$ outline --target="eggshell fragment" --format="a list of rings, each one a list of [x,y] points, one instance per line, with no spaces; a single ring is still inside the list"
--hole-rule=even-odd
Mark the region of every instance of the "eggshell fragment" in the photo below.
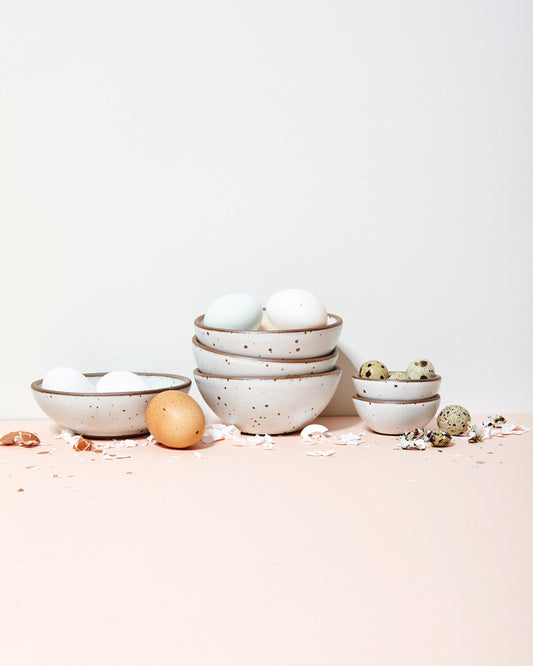
[[[160,443],[168,447],[180,449],[192,446],[202,439],[205,426],[205,417],[198,403],[192,398],[186,394],[176,390],[168,390],[157,394],[148,404],[145,417],[147,427],[153,437]]]
[[[13,444],[25,447],[31,447],[36,446],[40,444],[40,440],[38,436],[34,433],[29,432],[25,431],[15,431],[4,435],[0,440],[1,445],[13,445]]]

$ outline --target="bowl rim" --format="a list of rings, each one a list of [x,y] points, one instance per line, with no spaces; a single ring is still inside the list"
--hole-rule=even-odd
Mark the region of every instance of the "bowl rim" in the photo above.
[[[332,370],[325,372],[313,374],[288,375],[284,376],[258,376],[246,377],[242,376],[230,377],[223,375],[213,375],[201,372],[197,367],[193,371],[193,375],[196,377],[200,377],[208,379],[220,379],[228,381],[238,380],[271,381],[277,381],[293,379],[297,379],[316,378],[338,374],[342,372],[341,366],[335,366]]]
[[[42,388],[43,377],[31,383],[31,389],[37,392],[47,394],[90,397],[121,396],[138,396],[155,394],[165,390],[181,390],[189,387],[192,383],[191,379],[185,376],[169,373],[147,372],[135,372],[134,374],[142,376],[159,377],[167,377],[182,380],[182,384],[176,386],[150,389],[139,391],[115,392],[94,392],[90,393],[82,392],[70,392],[51,390]],[[101,372],[81,373],[88,377],[102,377],[110,371]]]
[[[386,379],[368,378],[362,377],[358,375],[352,375],[352,379],[360,380],[367,382],[378,382],[382,383],[386,382],[405,383],[413,384],[414,383],[419,383],[430,382],[438,380],[442,380],[442,377],[440,375],[436,375],[432,378],[411,380],[412,379],[392,379],[388,378]]]
[[[438,393],[437,395],[426,398],[415,400],[381,400],[365,398],[358,396],[359,395],[351,396],[353,400],[370,403],[375,403],[385,405],[392,405],[415,404],[419,404],[437,401],[442,397]]]
[[[308,363],[316,363],[333,359],[339,352],[337,347],[329,354],[325,356],[297,359],[263,358],[225,352],[207,347],[199,342],[197,336],[193,336],[192,341],[193,345],[204,351],[226,357],[230,357],[240,359],[246,359],[263,363],[299,363],[303,364]]]
[[[210,327],[203,325],[204,324],[199,322],[205,317],[205,313],[198,316],[194,321],[194,325],[202,330],[243,334],[271,334],[288,333],[292,334],[333,329],[343,324],[342,318],[338,315],[327,313],[328,319],[332,317],[335,321],[333,323],[315,327],[296,329],[283,329],[261,330],[249,330],[229,329]]]

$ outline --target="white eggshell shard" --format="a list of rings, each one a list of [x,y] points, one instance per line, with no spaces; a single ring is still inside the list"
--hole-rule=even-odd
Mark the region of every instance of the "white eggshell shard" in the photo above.
[[[112,371],[101,377],[96,386],[97,393],[117,393],[143,391],[148,390],[151,388],[147,381],[142,377],[130,371]]]
[[[42,381],[42,388],[46,390],[73,393],[92,393],[95,389],[87,377],[77,369],[66,367],[59,367],[51,370],[45,375]]]
[[[253,295],[244,293],[232,293],[221,297],[211,304],[207,310],[204,319],[205,325],[214,328],[233,330],[258,330],[261,324],[263,316],[262,304]]]
[[[299,330],[324,326],[327,322],[327,312],[325,307],[318,297],[310,292],[302,289],[286,289],[273,294],[267,302],[266,311],[267,317],[275,328],[281,330]]]

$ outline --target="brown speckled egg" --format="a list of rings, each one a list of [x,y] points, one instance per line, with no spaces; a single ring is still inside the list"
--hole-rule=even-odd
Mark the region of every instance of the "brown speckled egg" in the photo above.
[[[437,422],[440,429],[452,436],[457,436],[462,434],[467,430],[468,424],[471,420],[469,412],[463,407],[459,405],[450,405],[442,409],[437,418]]]
[[[389,372],[384,364],[376,360],[371,360],[363,364],[360,369],[360,377],[368,379],[385,379],[389,378]]]
[[[146,410],[146,425],[151,435],[160,443],[168,447],[181,449],[192,446],[202,439],[205,426],[205,417],[198,403],[188,395],[177,390],[168,390],[157,394],[149,403]]]

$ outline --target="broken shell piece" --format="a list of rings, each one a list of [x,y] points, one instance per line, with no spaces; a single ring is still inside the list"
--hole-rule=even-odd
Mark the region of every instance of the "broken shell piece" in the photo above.
[[[483,441],[484,431],[478,426],[471,422],[469,422],[467,426],[467,434],[469,443],[474,443]]]
[[[303,429],[300,434],[300,437],[307,441],[312,441],[326,435],[328,428],[322,425],[318,424],[310,424]]]
[[[73,448],[78,451],[91,451],[93,447],[93,442],[82,437],[78,437],[77,441],[73,442]]]
[[[451,441],[451,436],[447,432],[440,430],[436,431],[429,431],[427,434],[427,439],[433,446],[438,447],[446,447],[450,445]]]
[[[31,447],[36,446],[40,444],[40,440],[38,436],[34,433],[25,431],[15,431],[4,435],[0,440],[1,445],[13,445],[13,444],[26,447]]]
[[[417,428],[412,431],[406,432],[401,436],[404,438],[408,441],[413,441],[424,437],[425,436],[425,432],[422,428]]]
[[[505,417],[501,415],[490,415],[485,417],[482,422],[482,426],[489,427],[496,427],[498,428],[503,426],[507,422]]]

